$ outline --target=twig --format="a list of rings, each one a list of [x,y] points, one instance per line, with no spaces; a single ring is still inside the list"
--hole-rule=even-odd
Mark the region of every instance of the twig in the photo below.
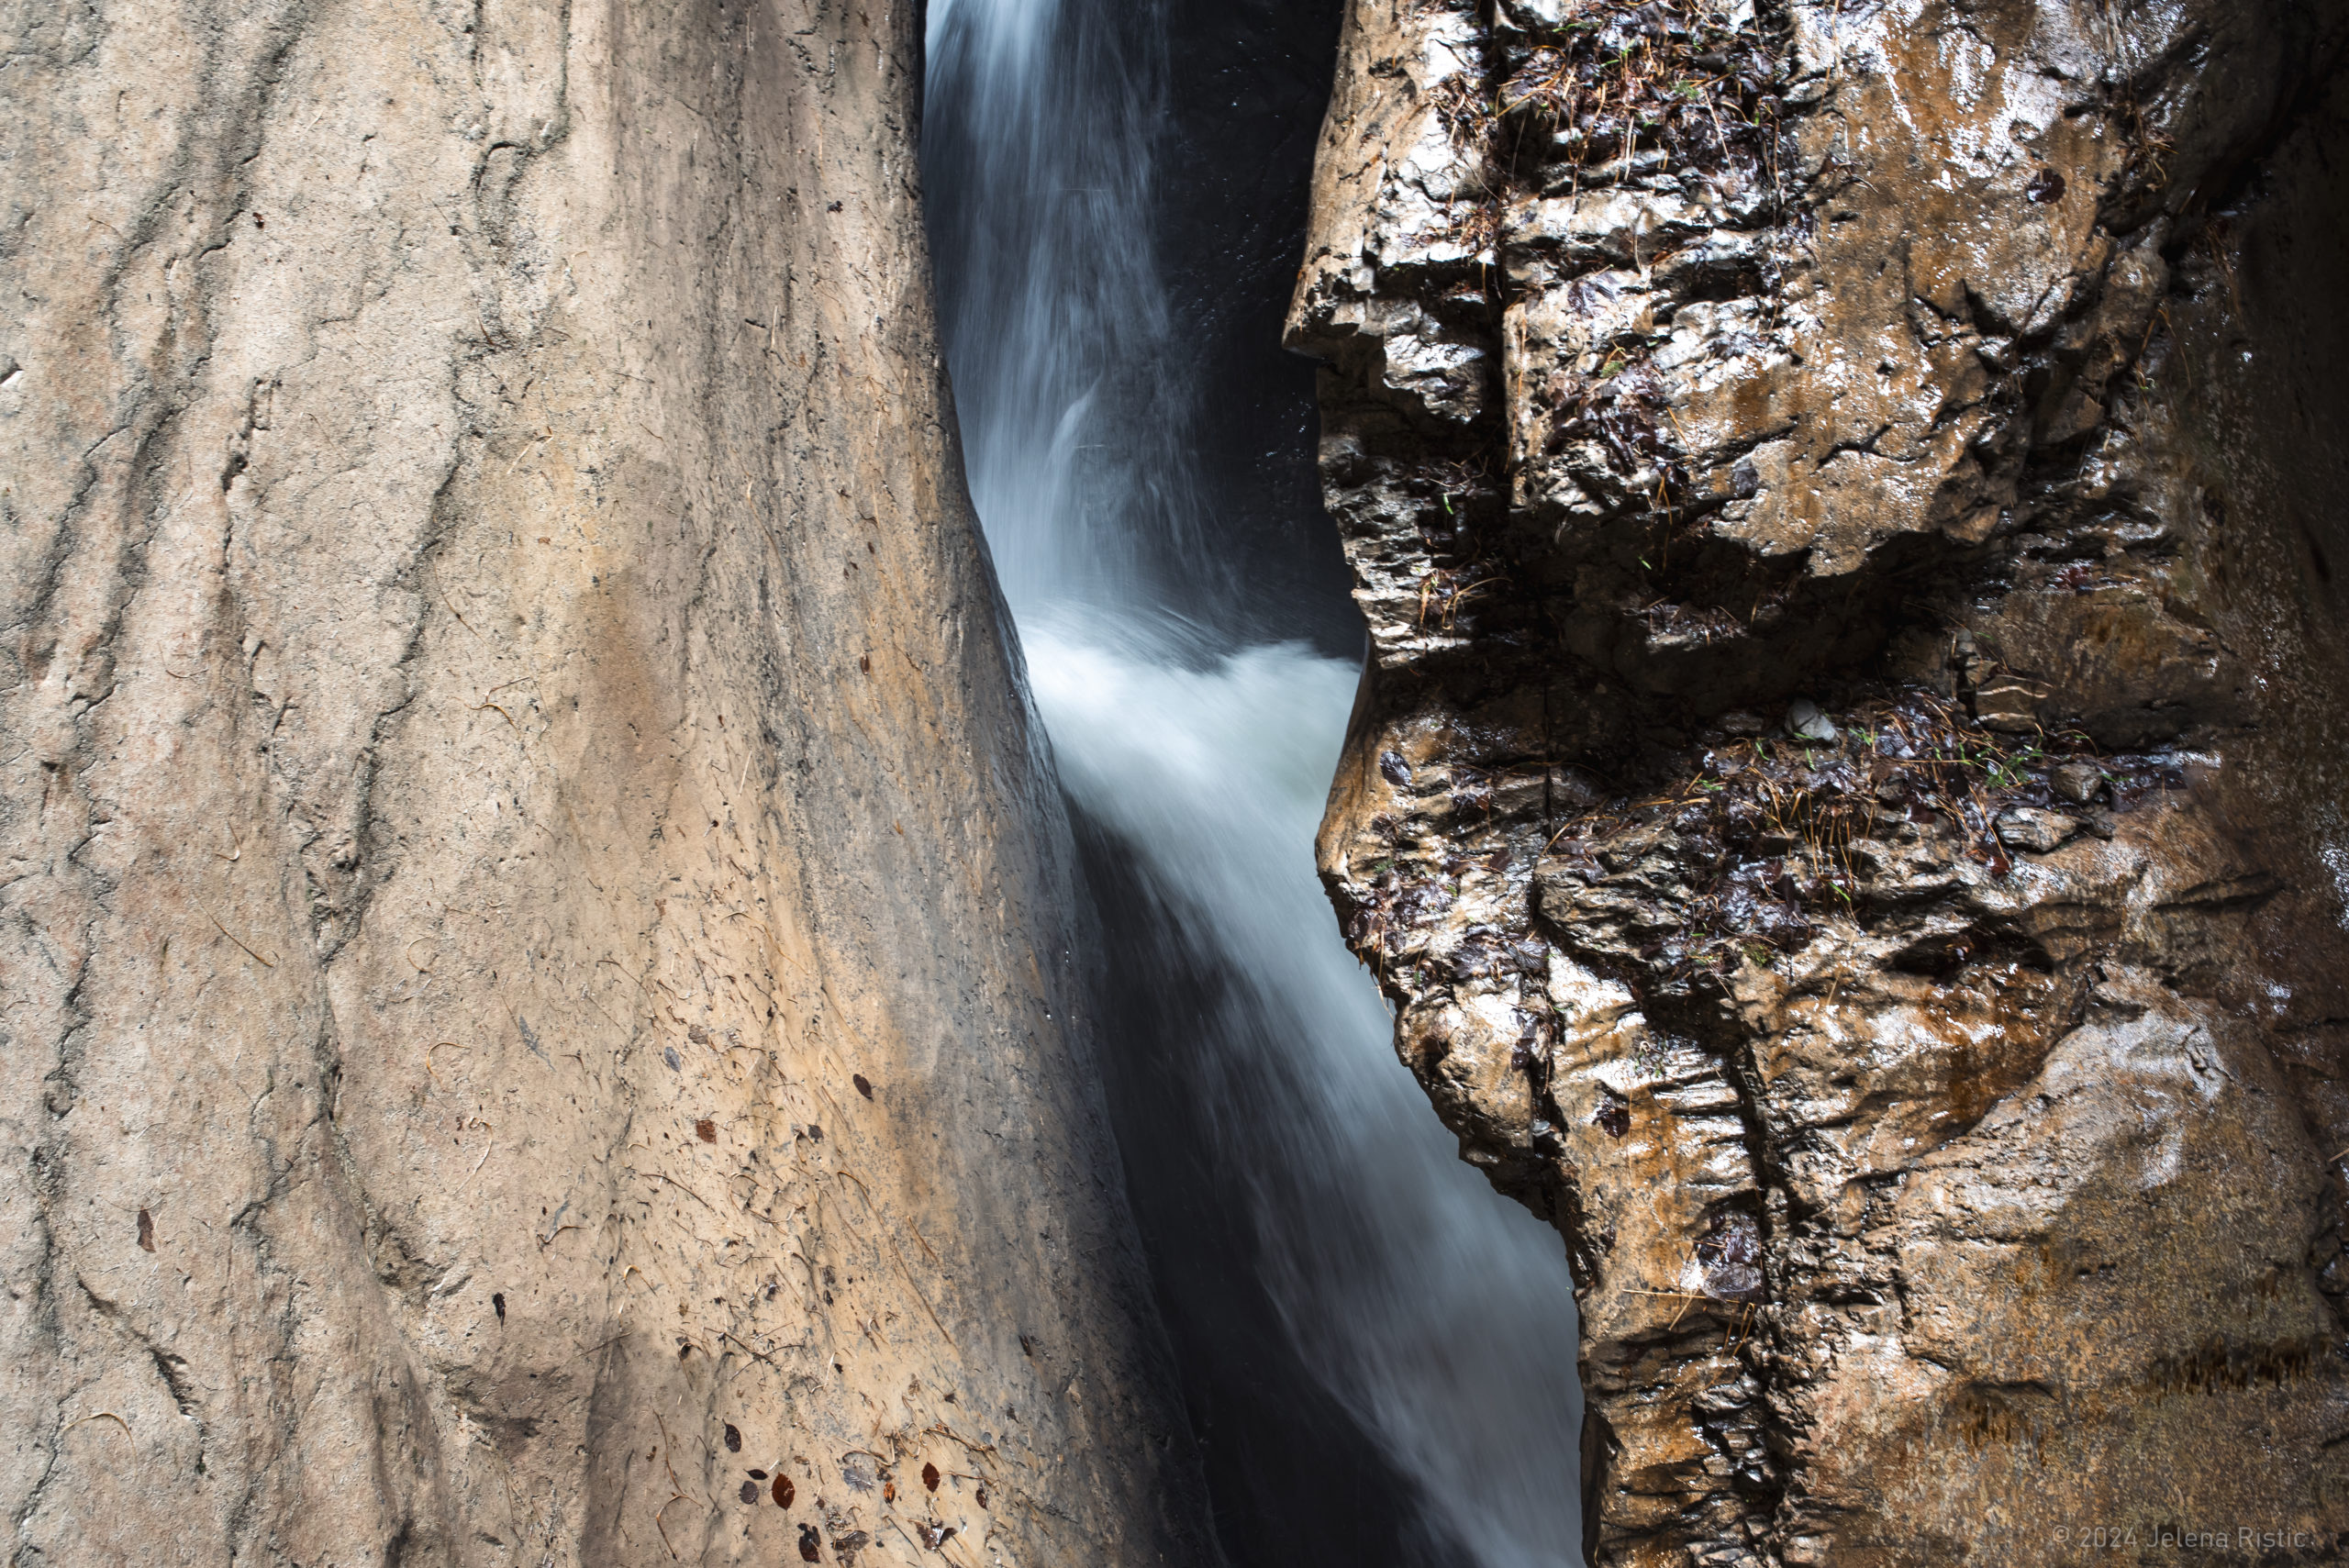
[[[662,1181],[692,1197],[715,1216],[719,1212],[696,1192],[658,1171],[644,1171],[637,1173]]]
[[[999,1457],[999,1451],[994,1443],[974,1441],[963,1437],[941,1419],[924,1430],[929,1435],[942,1436],[959,1444],[973,1452]]]
[[[674,1561],[682,1560],[667,1536],[662,1519],[666,1507],[680,1500],[691,1500],[683,1492],[674,1492],[672,1496],[662,1505],[655,1517],[656,1529],[660,1534]]]
[[[571,1362],[577,1362],[600,1353],[629,1337],[626,1332],[613,1336],[596,1345],[581,1351],[571,1358]]]
[[[623,975],[639,985],[640,989],[649,991],[642,982],[617,959],[607,957],[597,960],[598,966],[607,964],[622,969]]]
[[[666,1429],[664,1418],[656,1411],[656,1422],[662,1433],[663,1439],[662,1451],[664,1456],[662,1462],[673,1485],[673,1490],[682,1496],[681,1484],[676,1479],[672,1462],[667,1456],[674,1449],[674,1441]]]
[[[478,639],[481,634],[472,627],[456,606],[435,566],[428,561],[425,569],[431,574],[435,586],[439,588],[445,606],[464,628]]]
[[[1721,1299],[1701,1293],[1685,1292],[1665,1292],[1628,1288],[1622,1293],[1678,1300],[1683,1304],[1667,1329],[1667,1333],[1676,1328],[1691,1306],[1698,1302],[1710,1302]]]
[[[869,1192],[861,1180],[846,1171],[839,1171],[834,1174],[856,1184],[867,1206],[907,1280],[910,1290],[929,1318],[947,1343],[959,1351],[959,1346],[935,1313],[896,1244],[886,1222],[874,1208]]]
[[[440,1083],[432,1065],[432,1053],[438,1050],[445,1048],[463,1051],[471,1048],[455,1042],[440,1041],[428,1048],[426,1062],[429,1074],[436,1084]]]
[[[780,1366],[769,1354],[760,1351],[737,1336],[727,1330],[720,1330],[719,1339],[730,1340],[741,1348],[755,1359],[779,1370]]]
[[[276,966],[275,961],[264,957],[231,932],[206,908],[205,912],[220,934],[231,940],[250,956],[268,969],[273,970]]]
[[[107,1410],[95,1413],[69,1422],[60,1429],[60,1437],[80,1426],[102,1420],[112,1420],[121,1430],[127,1442],[132,1449],[134,1460],[137,1454],[135,1436],[126,1420],[117,1413]]]

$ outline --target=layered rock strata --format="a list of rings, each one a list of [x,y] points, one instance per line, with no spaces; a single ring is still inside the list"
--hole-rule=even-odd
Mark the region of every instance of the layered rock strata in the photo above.
[[[11,13],[0,180],[0,1500],[13,1563],[1169,1562],[1197,1561],[1196,1496],[1154,1342],[1074,1000],[1064,823],[1018,691],[1007,627],[963,489],[932,330],[915,172],[918,12],[914,5],[106,3]]]
[[[1592,1563],[2076,1562],[2099,1528],[2154,1553],[2214,1535],[2277,1561],[2338,1561],[2349,1527],[2343,1146],[2349,1144],[2349,824],[2344,824],[2349,408],[2331,365],[2349,334],[2334,282],[2349,221],[2349,99],[2333,84],[2344,19],[2316,5],[1953,0],[1355,0],[1328,123],[1290,342],[1325,360],[1323,473],[1373,646],[1319,855],[1345,932],[1397,1006],[1397,1044],[1474,1164],[1560,1228],[1579,1281],[1589,1417],[1580,1462]]]

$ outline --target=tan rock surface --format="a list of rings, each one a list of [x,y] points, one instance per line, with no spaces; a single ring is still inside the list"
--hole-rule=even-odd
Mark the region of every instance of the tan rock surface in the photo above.
[[[932,334],[911,134],[919,25],[911,4],[339,6],[105,3],[10,13],[0,164],[0,770],[1,1484],[12,1563],[609,1563],[785,1561],[1097,1564],[1191,1561],[1199,1527],[1074,1002],[1063,829],[960,476]]]
[[[2337,9],[2281,4],[1834,3],[1357,0],[1326,133],[1291,342],[1325,357],[1323,471],[1375,646],[1320,848],[1340,918],[1397,1005],[1397,1043],[1474,1164],[1560,1226],[1583,1297],[1587,1549],[1595,1564],[2088,1562],[2082,1528],[2127,1529],[2130,1561],[2198,1561],[2195,1534],[2277,1561],[2338,1561],[2349,1540],[2349,1357],[2343,1319],[2349,849],[2342,820],[2349,616],[2332,565],[2349,547],[2349,407],[2329,358],[2349,334],[2333,284],[2349,221]]]

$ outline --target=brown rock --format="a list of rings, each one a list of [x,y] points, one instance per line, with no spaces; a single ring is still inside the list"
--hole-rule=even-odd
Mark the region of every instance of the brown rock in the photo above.
[[[2102,772],[2092,764],[2081,762],[2066,762],[2050,771],[2050,787],[2058,798],[2076,804],[2085,805],[2095,799],[2103,788]]]
[[[1979,688],[1975,698],[1976,716],[1985,728],[2010,734],[2028,734],[2040,728],[2037,716],[2043,693],[2030,683],[2010,679],[2004,679]]]
[[[2321,7],[2194,0],[2155,14],[2047,5],[1687,6],[1355,0],[1323,145],[1290,343],[1323,358],[1324,483],[1370,622],[1373,655],[1319,847],[1332,901],[1396,1004],[1398,1046],[1473,1164],[1557,1226],[1575,1266],[1585,1337],[1586,1550],[1594,1564],[2074,1562],[2081,1521],[2232,1520],[2336,1555],[2349,1529],[2343,1173],[2324,1157],[2349,1140],[2349,970],[2336,784],[2349,744],[2347,312],[2324,270],[2349,242],[2349,96],[2318,95],[2349,24]],[[1570,768],[1606,782],[1595,803],[1516,802],[1471,817],[1381,784],[1375,759],[1392,751],[1424,776]],[[1531,875],[1438,904],[1367,872],[1498,855]],[[1539,720],[1500,730],[1469,717],[1515,701]],[[1761,734],[1800,696],[1820,711]]]
[[[2053,851],[2078,830],[2078,823],[2072,817],[2028,806],[2019,806],[2001,813],[1994,823],[2001,843],[2042,854]]]

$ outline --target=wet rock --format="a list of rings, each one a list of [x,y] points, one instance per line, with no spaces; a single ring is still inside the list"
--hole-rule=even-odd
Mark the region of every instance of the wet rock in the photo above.
[[[1705,1236],[1692,1249],[1704,1268],[1704,1284],[1707,1294],[1724,1299],[1749,1302],[1761,1300],[1765,1290],[1762,1266],[1764,1252],[1759,1219],[1741,1210],[1728,1210],[1713,1215]]]
[[[2095,799],[2103,790],[2102,771],[2090,762],[2065,762],[2050,771],[2050,788],[2058,798],[2076,804],[2085,805]]]
[[[1323,360],[1324,488],[1370,623],[1372,659],[1319,846],[1325,882],[1397,1008],[1398,1047],[1473,1165],[1560,1229],[1582,1294],[1591,1563],[2069,1562],[2067,1544],[1986,1520],[2127,1514],[2150,1495],[2335,1530],[2349,1479],[2342,1337],[2349,1192],[2322,1157],[2349,1140],[2349,976],[2328,780],[2349,748],[2349,519],[2332,453],[2349,444],[2349,311],[2299,233],[2349,245],[2349,105],[2287,111],[2340,58],[2349,17],[2288,4],[2191,0],[2112,26],[2018,0],[1947,7],[1356,4],[1324,142],[1289,341]],[[1419,779],[1575,769],[1594,782],[1575,798],[1497,791],[1474,812],[1399,793],[1379,759],[1408,747]],[[1500,855],[1528,873],[1511,887],[1412,903],[1370,867]],[[1543,972],[1494,962],[1478,928],[1537,932]],[[1540,705],[1532,733],[1472,719],[1513,697]],[[1538,1051],[1501,1019],[1538,1018]]]
[[[1996,827],[1999,840],[2009,847],[2043,854],[2057,849],[2079,830],[2079,822],[2070,816],[2023,806],[2005,812],[1997,817]]]
[[[2013,734],[2028,733],[2038,728],[2037,716],[2040,693],[2032,683],[2015,680],[2002,680],[1981,688],[1976,695],[1975,706],[1977,717],[1986,728]]]
[[[1787,732],[1795,740],[1831,743],[1839,739],[1839,732],[1831,720],[1810,700],[1798,698],[1789,706],[1785,722]]]

